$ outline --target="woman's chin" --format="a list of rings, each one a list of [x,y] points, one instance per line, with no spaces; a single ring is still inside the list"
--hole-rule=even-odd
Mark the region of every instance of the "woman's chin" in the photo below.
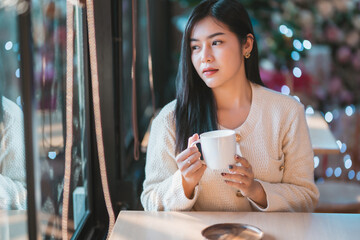
[[[205,79],[204,82],[208,87],[213,89],[214,88],[218,87],[220,84],[219,82],[214,79]]]

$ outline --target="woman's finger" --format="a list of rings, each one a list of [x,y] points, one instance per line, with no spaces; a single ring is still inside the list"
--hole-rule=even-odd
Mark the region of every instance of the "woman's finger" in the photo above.
[[[249,169],[241,166],[233,165],[229,165],[229,172],[233,174],[239,174],[246,175],[250,175]]]
[[[235,157],[234,157],[236,162],[240,163],[243,167],[247,168],[251,168],[251,166],[249,162],[244,158],[239,156],[240,155],[235,155]]]
[[[227,180],[225,180],[225,183],[230,186],[234,187],[240,190],[242,190],[247,187],[246,186],[244,183],[235,182]]]
[[[221,175],[227,180],[231,181],[236,182],[242,183],[247,186],[251,184],[252,179],[251,179],[248,177],[243,175],[237,174],[222,173]]]
[[[190,155],[187,159],[183,160],[180,164],[180,167],[179,167],[181,171],[183,171],[188,168],[192,165],[193,165],[194,162],[199,159],[201,155],[200,152],[195,152],[194,154]]]
[[[253,178],[254,176],[253,171],[252,173],[252,168],[247,168],[241,165],[242,166],[234,165],[229,165],[229,172],[233,174],[239,174],[244,175],[250,178]]]
[[[193,133],[193,137],[192,135],[188,140],[188,148],[192,145],[190,144],[194,144],[192,143],[198,140],[199,140],[199,136],[196,132],[194,135]]]
[[[195,174],[204,166],[200,160],[197,160],[185,170],[183,174],[185,177],[189,177],[194,174]]]
[[[197,152],[199,152],[196,146],[195,146],[188,148],[183,151],[178,155],[177,154],[176,161],[178,164],[182,162],[188,158],[188,157]]]

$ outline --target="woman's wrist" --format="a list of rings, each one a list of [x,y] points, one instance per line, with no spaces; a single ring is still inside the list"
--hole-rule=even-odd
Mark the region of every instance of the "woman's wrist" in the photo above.
[[[182,179],[182,184],[185,196],[189,199],[193,199],[194,195],[194,192],[196,185],[193,186],[193,184],[189,184],[184,178],[183,176]]]
[[[252,192],[251,190],[251,194],[247,197],[249,198],[257,204],[264,208],[268,207],[267,206],[267,201],[266,194],[262,186],[258,181],[254,180],[253,185],[254,183],[253,190]]]

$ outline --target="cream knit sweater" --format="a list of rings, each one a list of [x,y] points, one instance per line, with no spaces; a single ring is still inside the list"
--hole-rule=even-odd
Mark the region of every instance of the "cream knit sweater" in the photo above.
[[[237,195],[237,189],[226,185],[219,171],[207,169],[195,190],[194,199],[188,199],[183,192],[181,173],[177,166],[175,159],[175,128],[174,113],[176,101],[173,101],[164,107],[157,117],[153,121],[150,134],[145,171],[146,177],[143,185],[144,189],[141,196],[141,201],[145,210],[150,211],[158,210],[173,211],[260,211],[312,211],[316,205],[320,194],[314,182],[314,169],[313,154],[306,122],[303,105],[293,98],[252,83],[252,102],[249,114],[245,122],[239,127],[234,130],[241,135],[240,147],[242,156],[246,158],[252,166],[256,181],[260,182],[265,191],[267,199],[267,205],[265,209],[259,206],[250,199]]]
[[[24,135],[23,115],[21,110],[17,104],[2,96],[4,114],[3,122],[0,122],[0,209],[18,209],[22,210],[26,209],[27,202],[26,175],[25,158]]]

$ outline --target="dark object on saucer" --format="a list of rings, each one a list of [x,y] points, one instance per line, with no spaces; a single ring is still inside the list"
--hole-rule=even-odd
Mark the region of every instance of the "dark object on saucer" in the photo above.
[[[261,239],[264,235],[264,233],[258,228],[254,226],[246,224],[236,223],[225,223],[221,224],[218,224],[212,225],[206,228],[202,231],[202,235],[207,239],[212,240],[255,240]]]

